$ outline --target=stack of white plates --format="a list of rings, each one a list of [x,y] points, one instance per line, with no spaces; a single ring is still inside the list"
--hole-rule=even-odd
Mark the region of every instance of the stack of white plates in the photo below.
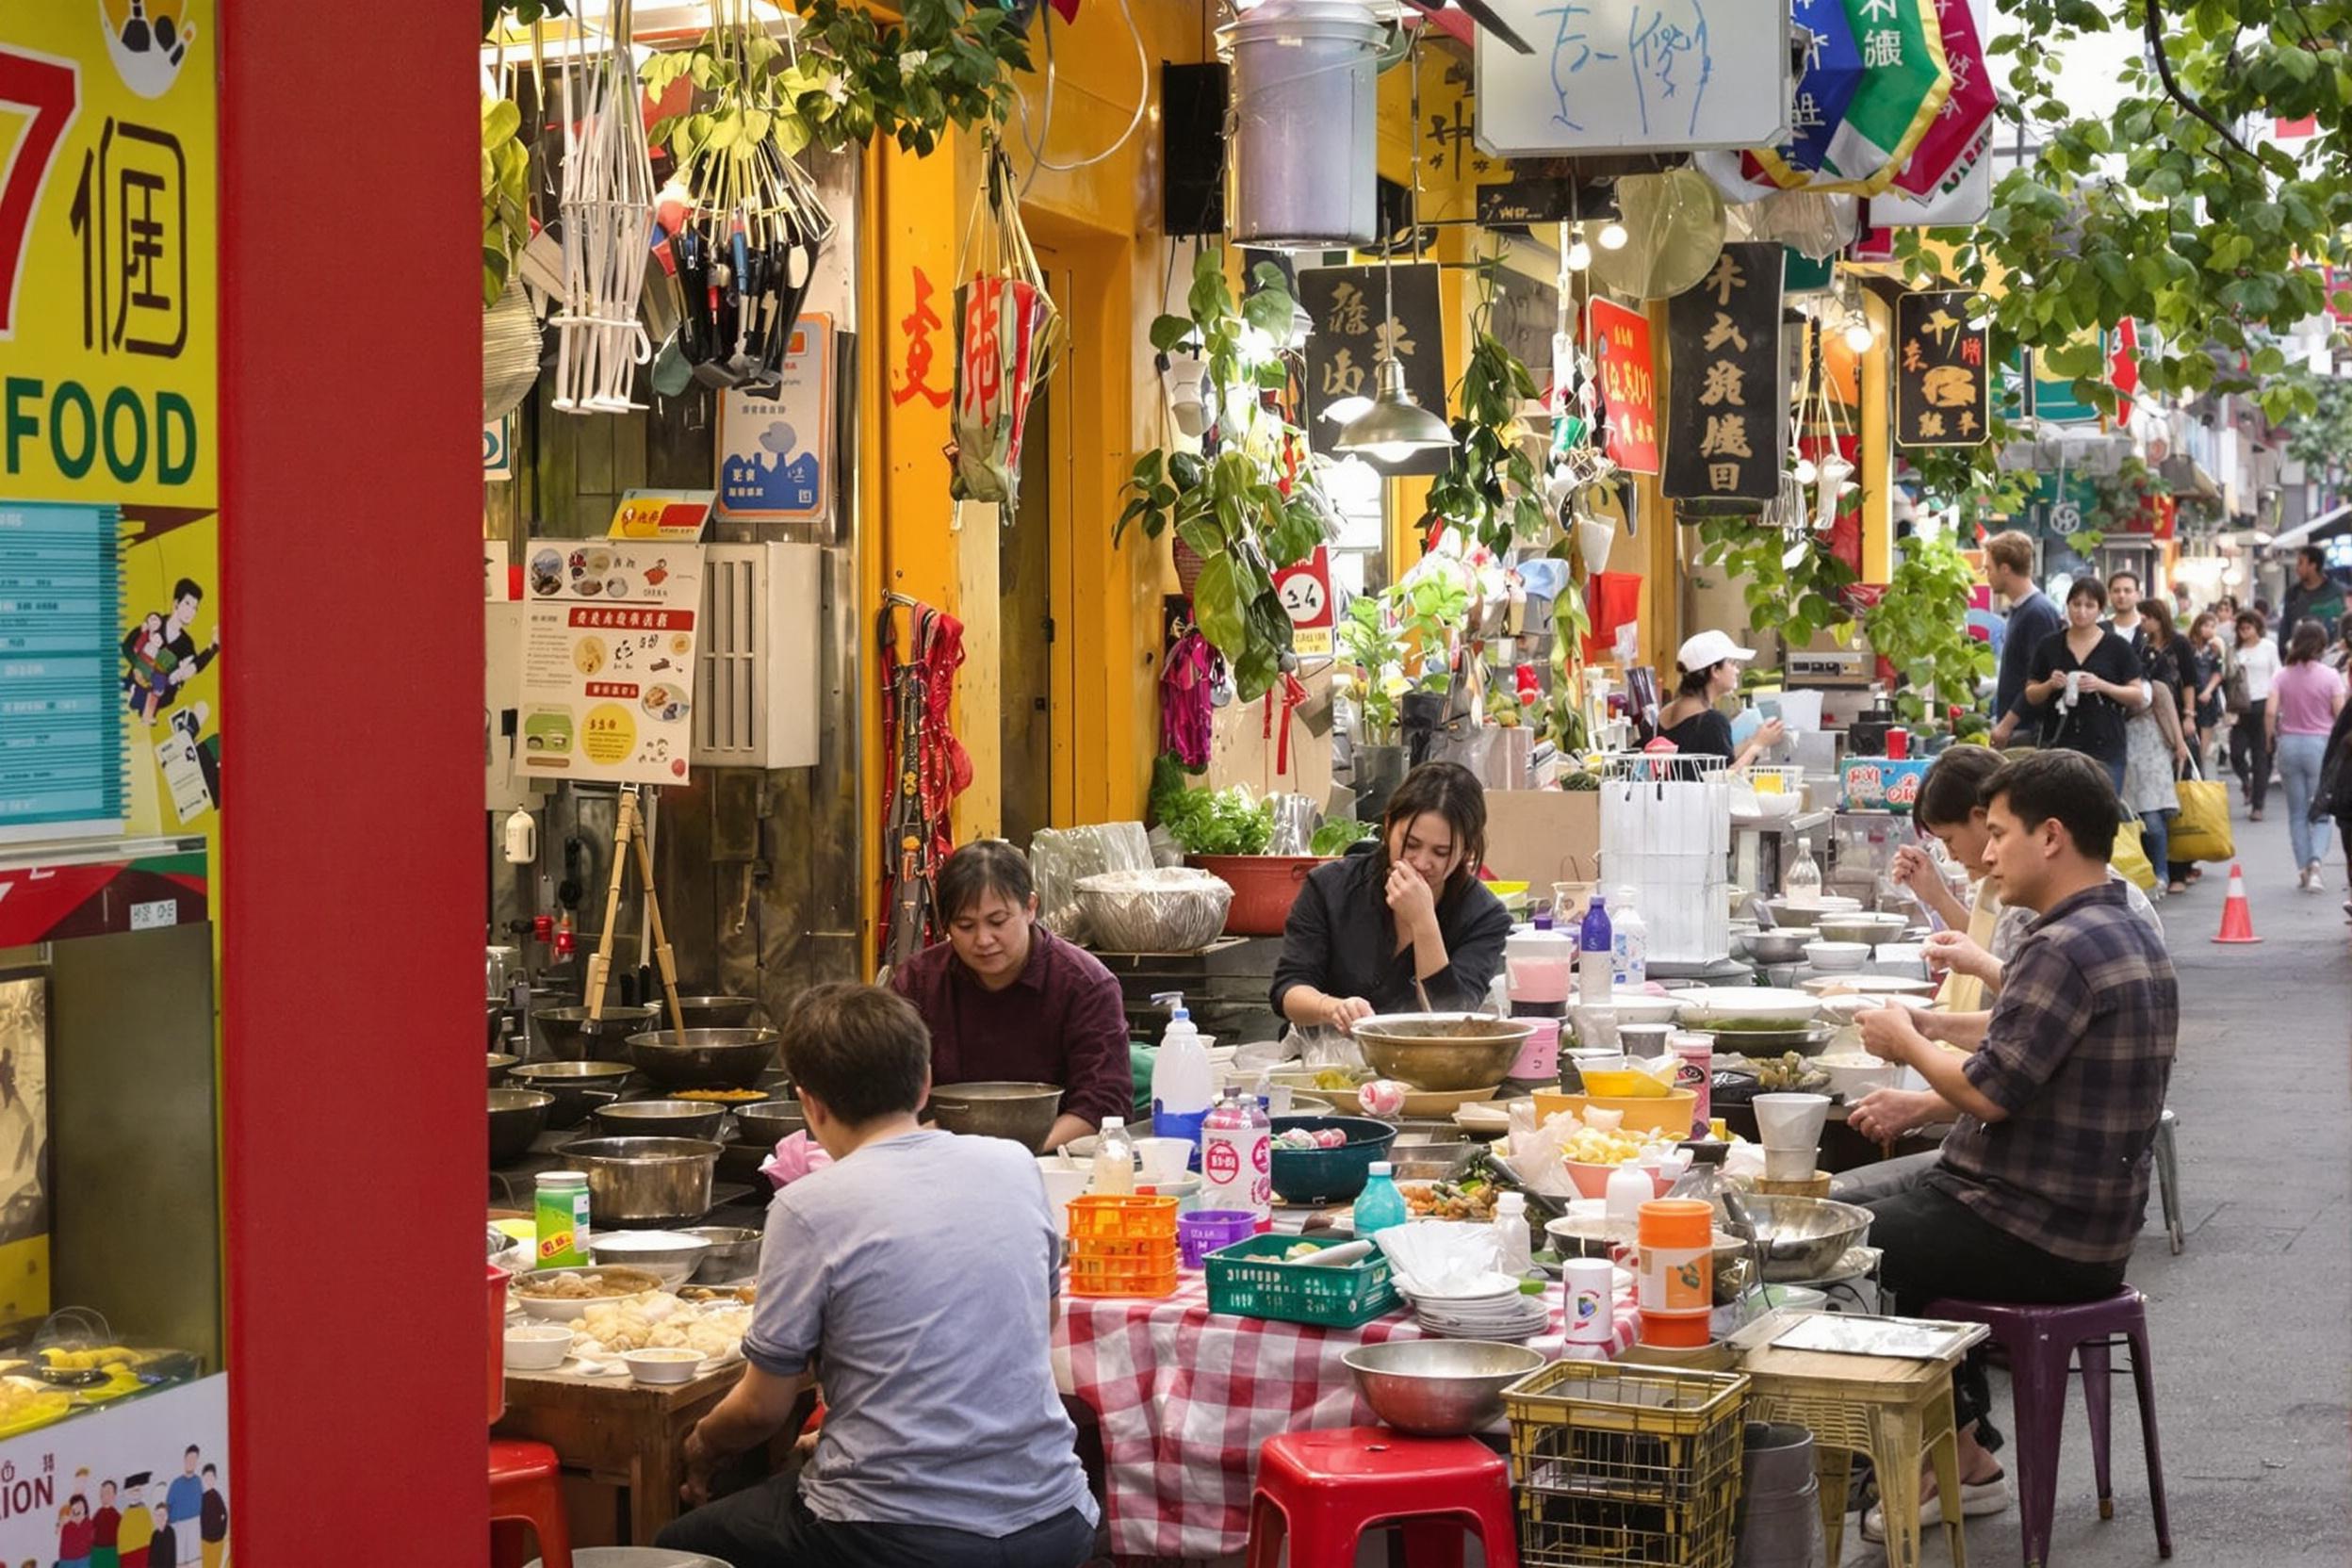
[[[1417,1322],[1431,1335],[1449,1338],[1517,1341],[1541,1332],[1549,1325],[1549,1310],[1544,1297],[1522,1294],[1518,1281],[1498,1272],[1483,1276],[1459,1290],[1443,1295],[1419,1295],[1412,1298]]]

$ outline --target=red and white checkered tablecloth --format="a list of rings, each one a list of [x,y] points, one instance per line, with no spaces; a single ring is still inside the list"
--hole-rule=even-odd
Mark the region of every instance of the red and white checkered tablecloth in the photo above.
[[[1111,1549],[1119,1556],[1214,1559],[1245,1549],[1256,1454],[1266,1439],[1284,1431],[1373,1424],[1342,1358],[1356,1346],[1428,1336],[1404,1308],[1355,1330],[1335,1330],[1208,1313],[1205,1276],[1187,1272],[1172,1297],[1157,1299],[1068,1298],[1054,1341],[1054,1371],[1061,1391],[1085,1400],[1098,1415],[1106,1465]],[[1639,1320],[1630,1291],[1620,1296],[1609,1346],[1565,1344],[1558,1284],[1549,1288],[1550,1326],[1527,1344],[1548,1358],[1612,1359],[1634,1344]]]

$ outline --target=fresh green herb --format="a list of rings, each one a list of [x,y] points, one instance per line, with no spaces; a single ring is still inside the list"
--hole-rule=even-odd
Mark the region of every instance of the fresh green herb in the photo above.
[[[1375,825],[1345,818],[1335,818],[1328,820],[1317,828],[1311,841],[1310,852],[1318,857],[1334,857],[1344,854],[1351,844],[1377,837],[1378,830]]]

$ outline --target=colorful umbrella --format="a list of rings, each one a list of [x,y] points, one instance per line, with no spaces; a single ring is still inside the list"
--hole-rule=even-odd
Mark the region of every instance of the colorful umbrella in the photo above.
[[[1831,139],[1822,171],[1858,194],[1870,195],[1886,188],[1936,122],[1952,89],[1952,76],[1945,58],[1942,27],[1928,15],[1937,0],[1845,0],[1866,76]]]
[[[1985,144],[1981,135],[1996,109],[1998,96],[1980,40],[1970,0],[1936,0],[1951,90],[1934,123],[1895,179],[1894,188],[1919,198],[1933,194],[1954,174],[1967,172]]]
[[[1791,139],[1777,150],[1782,162],[1793,169],[1810,172],[1821,169],[1829,153],[1831,139],[1864,79],[1860,48],[1842,0],[1790,0],[1792,22],[1805,46],[1804,69],[1791,100]]]

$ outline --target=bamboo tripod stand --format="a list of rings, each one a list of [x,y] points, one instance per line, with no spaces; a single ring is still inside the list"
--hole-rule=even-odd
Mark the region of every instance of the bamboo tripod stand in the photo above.
[[[628,866],[633,858],[639,874],[658,966],[672,1027],[682,1034],[685,1027],[678,989],[675,961],[660,909],[649,849],[640,810],[638,786],[626,784],[620,791],[613,842],[614,846],[603,924],[596,950],[591,957],[587,981],[588,1034],[599,1033],[616,931],[619,905]]]

